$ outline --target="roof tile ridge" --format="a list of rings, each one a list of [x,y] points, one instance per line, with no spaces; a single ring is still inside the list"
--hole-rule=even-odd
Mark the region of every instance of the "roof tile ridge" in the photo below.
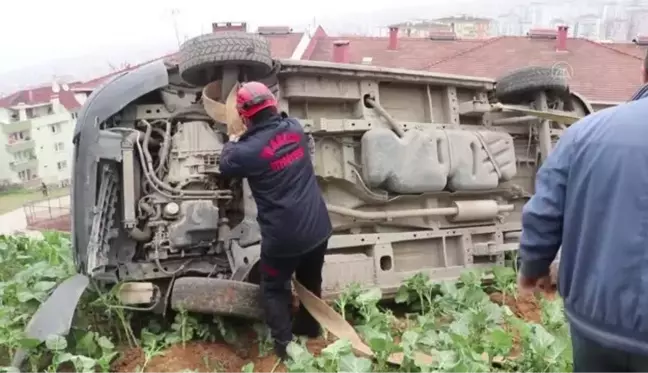
[[[642,60],[642,58],[636,56],[626,52],[617,49],[611,46],[609,46],[605,44],[591,40],[587,38],[574,38],[577,39],[583,40],[589,43],[597,46],[602,47],[608,50],[627,56],[640,60]]]
[[[497,41],[502,40],[506,36],[497,36],[485,41],[478,45],[456,53],[439,60],[430,63],[422,68],[422,70],[426,70],[432,67],[441,63],[446,62],[455,58],[472,52],[492,44]]]

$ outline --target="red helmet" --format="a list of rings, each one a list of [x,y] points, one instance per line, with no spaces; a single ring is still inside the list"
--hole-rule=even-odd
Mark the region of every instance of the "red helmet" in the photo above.
[[[237,92],[237,109],[240,116],[246,121],[248,120],[261,110],[270,107],[277,107],[277,99],[269,89],[263,83],[257,82],[246,82],[241,86]]]

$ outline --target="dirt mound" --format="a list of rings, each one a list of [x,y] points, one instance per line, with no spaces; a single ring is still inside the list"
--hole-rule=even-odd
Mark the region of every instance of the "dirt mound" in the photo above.
[[[166,350],[161,354],[152,358],[145,367],[145,372],[179,372],[188,370],[198,372],[212,372],[216,371],[227,372],[240,372],[243,367],[250,362],[254,364],[254,372],[261,372],[286,372],[286,367],[282,364],[277,365],[278,358],[271,352],[264,356],[260,356],[257,343],[250,341],[250,349],[246,351],[237,350],[233,347],[223,343],[197,342],[188,342],[184,347],[180,345],[175,345]],[[112,364],[112,372],[133,372],[144,365],[145,358],[142,350],[138,348],[127,348],[121,351],[120,357]],[[308,350],[315,355],[319,355],[322,349],[331,342],[321,338],[307,341]]]
[[[501,293],[494,293],[490,295],[490,300],[499,305],[507,305],[516,316],[530,322],[541,323],[542,312],[540,303],[538,298],[534,294],[524,295],[517,295],[517,298],[510,295],[505,295]],[[554,290],[550,292],[543,293],[543,296],[549,299],[553,299],[556,295]]]
[[[216,343],[196,342],[189,342],[184,347],[181,345],[175,345],[164,351],[162,354],[152,357],[145,368],[145,372],[180,372],[186,370],[201,372],[228,371],[232,372],[239,371],[245,365],[246,361],[242,358],[228,345]],[[126,349],[121,353],[120,357],[113,365],[113,371],[118,372],[134,372],[144,365],[145,360],[143,351],[140,349]]]

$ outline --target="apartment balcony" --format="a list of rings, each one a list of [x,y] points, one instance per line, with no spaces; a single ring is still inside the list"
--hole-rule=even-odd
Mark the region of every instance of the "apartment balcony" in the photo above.
[[[16,121],[8,123],[3,123],[1,124],[3,132],[8,134],[11,133],[17,132],[26,131],[31,129],[33,124],[31,119],[26,119],[28,120]]]
[[[37,158],[32,158],[32,159],[17,161],[10,162],[9,164],[11,168],[14,172],[18,172],[26,170],[37,170],[38,165],[38,161]]]
[[[25,120],[12,122],[8,123],[0,123],[3,132],[8,134],[21,131],[30,130],[44,126],[50,124],[65,122],[71,121],[70,113],[66,112],[60,112],[62,113],[57,113],[40,116],[36,116]]]
[[[19,140],[6,144],[6,148],[7,152],[12,153],[32,149],[35,147],[35,142],[32,138],[31,140]]]

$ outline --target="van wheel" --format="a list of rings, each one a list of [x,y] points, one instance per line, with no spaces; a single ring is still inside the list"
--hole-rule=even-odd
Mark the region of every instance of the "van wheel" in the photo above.
[[[566,76],[560,68],[548,67],[526,67],[514,71],[503,76],[497,79],[495,91],[496,97],[499,102],[506,104],[518,104],[531,102],[539,92],[545,92],[552,93],[560,97],[569,98],[569,88]]]
[[[180,47],[179,72],[182,79],[193,86],[203,86],[213,81],[222,79],[223,66],[237,66],[248,80],[257,80],[267,76],[272,71],[273,65],[269,41],[262,36],[238,31],[226,31],[203,35],[188,40]]]
[[[249,319],[260,320],[263,315],[260,303],[260,286],[244,282],[222,279],[199,277],[184,277],[176,280],[173,285],[170,302],[171,308],[178,311],[182,310],[199,313],[238,317]]]

